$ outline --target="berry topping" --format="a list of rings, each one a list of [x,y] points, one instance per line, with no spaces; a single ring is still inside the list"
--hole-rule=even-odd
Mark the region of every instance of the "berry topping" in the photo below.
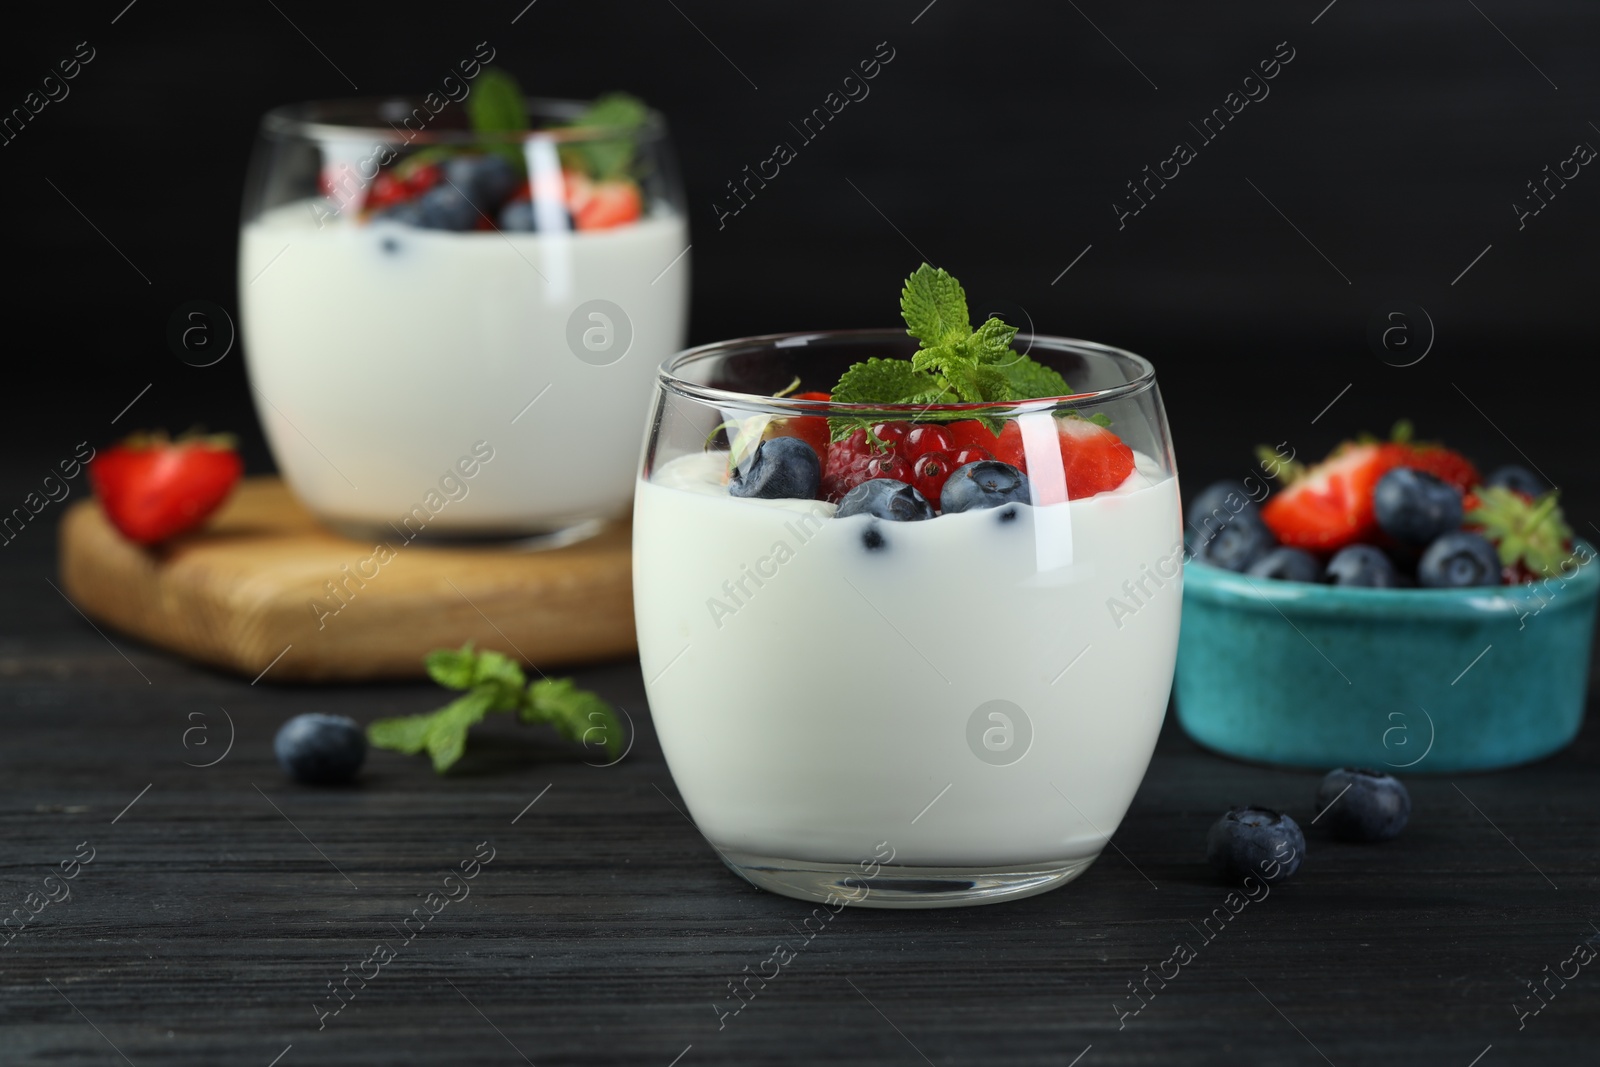
[[[1462,492],[1433,474],[1407,467],[1400,467],[1386,472],[1377,483],[1374,494],[1374,508],[1377,521],[1382,530],[1400,543],[1419,546],[1427,544],[1442,534],[1459,527],[1463,513]]]
[[[140,434],[102,451],[89,463],[89,477],[108,519],[124,536],[140,544],[156,544],[200,526],[225,500],[242,474],[242,462],[229,437],[183,437],[171,442],[164,434]]]
[[[843,518],[859,514],[864,514],[896,522],[932,519],[935,514],[932,505],[912,486],[894,479],[878,478],[863,482],[849,491],[839,503],[836,517]]]
[[[934,425],[921,425],[913,427],[904,437],[904,452],[913,459],[931,452],[949,453],[955,446],[956,440],[947,428]]]
[[[1345,547],[1335,554],[1328,562],[1325,574],[1326,580],[1333,585],[1384,588],[1391,588],[1400,585],[1399,576],[1393,563],[1383,551],[1371,545],[1357,544]]]
[[[1245,573],[1251,576],[1283,580],[1313,583],[1321,579],[1323,571],[1322,563],[1314,556],[1303,550],[1285,546],[1280,546],[1270,550],[1250,564]]]
[[[940,508],[947,514],[996,507],[1010,503],[1030,503],[1030,493],[1028,477],[1015,467],[998,461],[988,460],[967,464],[951,473],[941,489]]]
[[[1218,873],[1232,880],[1253,876],[1265,882],[1276,882],[1290,877],[1298,870],[1306,847],[1303,832],[1292,817],[1269,809],[1248,806],[1230,809],[1213,824],[1207,835],[1207,859]]]
[[[1282,544],[1314,551],[1332,551],[1374,536],[1377,528],[1372,494],[1380,477],[1396,464],[1396,457],[1385,444],[1347,444],[1321,463],[1311,468],[1264,503],[1260,516]]]
[[[634,221],[643,215],[643,201],[638,185],[631,180],[619,179],[595,183],[581,209],[574,210],[575,222],[578,230],[592,230],[610,228]]]
[[[815,497],[821,476],[820,461],[814,449],[807,442],[795,437],[777,437],[760,442],[746,462],[734,466],[730,473],[729,492],[736,497],[811,499]]]
[[[953,463],[950,455],[941,451],[929,451],[921,454],[914,460],[912,470],[912,484],[923,496],[931,501],[940,499],[945,484],[951,473],[958,465]]]
[[[1404,829],[1411,811],[1411,800],[1405,786],[1390,774],[1366,769],[1342,768],[1328,773],[1319,785],[1316,797],[1317,817],[1335,838],[1354,841],[1373,842],[1393,839]]]
[[[281,727],[274,740],[274,752],[284,771],[299,781],[315,784],[336,784],[350,781],[364,762],[367,749],[367,739],[360,726],[348,717],[323,714],[301,714],[290,719]]]
[[[1482,484],[1488,487],[1498,487],[1507,489],[1530,498],[1538,498],[1551,491],[1551,487],[1545,483],[1544,479],[1527,468],[1517,465],[1507,465],[1498,468],[1489,474]]]
[[[1481,535],[1467,531],[1456,531],[1440,536],[1425,550],[1418,564],[1417,574],[1420,585],[1432,588],[1457,588],[1496,585],[1501,584],[1502,563],[1494,545]]]
[[[964,420],[949,424],[947,429],[952,445],[960,449],[982,449],[988,456],[1026,471],[1026,463],[1020,426],[1014,421],[1006,421],[998,435],[977,420]]]
[[[821,489],[823,499],[834,502],[842,500],[847,493],[872,477],[868,470],[868,463],[879,453],[870,442],[865,429],[856,429],[847,438],[830,443],[826,454]]]
[[[1135,466],[1133,452],[1116,434],[1092,421],[1074,416],[1057,419],[1062,459],[1065,469],[1068,499],[1079,499],[1115,489],[1128,479]]]
[[[766,428],[763,434],[764,438],[785,437],[799,438],[810,445],[819,457],[826,457],[829,452],[829,430],[826,416],[799,416],[774,419]],[[804,392],[795,394],[794,399],[825,402],[830,400],[830,394],[821,392]]]
[[[1194,557],[1202,562],[1224,569],[1237,572],[1244,572],[1274,547],[1273,534],[1256,516],[1241,514],[1206,540],[1194,547]]]
[[[515,167],[503,156],[495,154],[455,156],[443,162],[441,177],[445,185],[453,187],[486,215],[492,215],[518,188],[522,180]]]

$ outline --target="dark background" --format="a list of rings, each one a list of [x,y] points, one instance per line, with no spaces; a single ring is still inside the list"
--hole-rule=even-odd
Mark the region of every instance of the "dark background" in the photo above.
[[[133,427],[201,424],[242,434],[253,471],[269,468],[237,350],[214,368],[187,367],[166,346],[167,321],[182,302],[206,298],[235,312],[237,208],[256,121],[269,106],[306,98],[425,90],[484,40],[532,94],[582,97],[626,87],[670,117],[688,185],[694,245],[691,341],[790,329],[894,324],[897,283],[925,254],[964,280],[971,296],[1023,308],[1039,330],[1100,340],[1148,355],[1158,366],[1189,490],[1220,474],[1244,473],[1255,442],[1288,440],[1312,454],[1361,429],[1383,432],[1400,415],[1490,464],[1525,457],[1568,490],[1567,507],[1580,529],[1600,487],[1573,443],[1593,404],[1579,382],[1595,347],[1593,239],[1600,203],[1587,169],[1519,232],[1512,202],[1583,140],[1600,146],[1594,53],[1600,10],[1579,0],[1375,2],[1164,4],[905,2],[735,4],[702,0],[539,0],[511,25],[525,3],[312,5],[299,0],[226,6],[110,0],[15,13],[5,35],[0,107],[11,108],[84,39],[97,56],[0,154],[0,188],[11,211],[7,305],[14,388],[6,432],[11,463],[52,463],[85,436],[98,443]],[[755,164],[884,40],[896,51],[864,101],[851,105],[721,231],[711,202],[746,164]],[[1438,338],[1422,363],[1398,369],[1377,358],[1367,326],[1396,300],[1425,307]],[[1296,57],[1214,142],[1203,147],[1190,129],[1286,40]],[[1182,138],[1200,155],[1120,232],[1112,203]],[[114,428],[109,421],[149,382],[154,386]],[[1353,387],[1315,427],[1313,420],[1347,384]]]

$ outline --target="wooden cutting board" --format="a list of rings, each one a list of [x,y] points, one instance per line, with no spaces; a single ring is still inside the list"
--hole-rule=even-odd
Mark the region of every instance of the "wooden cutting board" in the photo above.
[[[263,682],[377,679],[422,676],[421,656],[433,648],[458,646],[467,640],[522,658],[542,669],[633,654],[636,648],[632,611],[629,525],[615,523],[587,542],[553,550],[399,544],[385,563],[374,558],[375,543],[344,538],[320,526],[276,477],[247,478],[203,530],[152,550],[133,544],[114,531],[93,499],[78,502],[62,518],[59,567],[65,592],[87,616],[159,646]],[[340,590],[337,600],[327,589],[330,581]]]

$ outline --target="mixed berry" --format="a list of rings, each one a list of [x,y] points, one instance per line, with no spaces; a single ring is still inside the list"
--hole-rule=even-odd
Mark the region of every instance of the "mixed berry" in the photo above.
[[[821,415],[776,419],[767,424],[753,453],[730,469],[729,492],[744,497],[819,499],[839,504],[838,517],[862,512],[893,521],[912,521],[944,514],[1034,501],[1028,473],[1029,462],[1016,422],[1005,422],[997,432],[978,420],[931,423],[888,421],[854,429],[839,440],[829,440],[829,420]],[[1055,419],[1067,499],[1077,499],[1118,488],[1134,470],[1133,451],[1109,429],[1074,415]],[[828,400],[829,393],[805,393],[803,399]],[[1060,502],[1040,497],[1040,504]]]
[[[1188,512],[1190,546],[1197,560],[1255,577],[1377,588],[1409,587],[1456,588],[1525,583],[1548,577],[1573,561],[1572,533],[1557,503],[1557,492],[1531,471],[1518,466],[1502,467],[1483,479],[1467,457],[1440,445],[1411,442],[1409,425],[1402,423],[1391,441],[1357,440],[1340,445],[1322,462],[1307,468],[1291,463],[1262,464],[1281,483],[1260,502],[1239,481],[1219,482],[1196,497]]]
[[[631,223],[644,215],[644,201],[633,163],[633,147],[627,133],[646,122],[648,110],[627,94],[612,94],[597,101],[562,129],[601,127],[618,130],[617,138],[560,145],[560,171],[531,176],[520,146],[497,144],[480,148],[430,146],[382,167],[369,183],[356,180],[354,169],[346,165],[331,166],[322,178],[323,194],[345,201],[347,189],[366,187],[351,204],[365,222],[390,222],[418,228],[464,232],[493,230],[521,232],[607,229]],[[473,112],[474,128],[490,135],[530,128],[528,117],[515,81],[498,71],[500,112],[481,122],[480,112]]]
[[[831,392],[801,392],[794,399],[878,407],[918,404],[925,418],[874,422],[842,415],[756,417],[732,429],[730,493],[746,497],[819,499],[838,504],[837,517],[865,514],[891,521],[919,521],[943,514],[1021,504],[1052,504],[1118,489],[1134,471],[1135,453],[1111,430],[1104,414],[1085,417],[1073,410],[1054,418],[1056,448],[1034,442],[1030,458],[1019,423],[995,417],[951,419],[937,410],[960,404],[997,406],[1020,400],[1076,397],[1059,373],[1011,349],[1016,330],[993,316],[973,331],[963,289],[948,273],[924,263],[906,280],[900,299],[908,334],[922,343],[913,359],[872,358],[849,367]],[[1017,511],[1008,508],[1000,518],[1014,519]]]

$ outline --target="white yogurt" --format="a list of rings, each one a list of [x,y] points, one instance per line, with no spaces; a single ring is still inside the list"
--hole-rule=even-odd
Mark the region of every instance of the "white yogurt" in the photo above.
[[[685,220],[661,215],[609,230],[554,234],[434,231],[340,219],[319,229],[307,203],[291,203],[243,227],[240,256],[243,334],[257,407],[278,466],[302,501],[326,520],[378,526],[407,514],[475,442],[486,441],[495,453],[464,497],[436,514],[429,532],[528,532],[626,513],[636,475],[642,418],[658,364],[684,344],[689,269]],[[614,316],[575,315],[580,305],[599,298],[620,306],[631,328],[631,344],[614,363],[625,332]],[[569,321],[576,321],[587,362],[569,346]]]
[[[1147,767],[1168,702],[1181,606],[1181,521],[1177,482],[1146,457],[1119,490],[1067,503],[981,510],[907,523],[834,517],[831,503],[734,499],[720,482],[727,455],[711,452],[675,458],[637,487],[634,532],[634,595],[641,658],[652,715],[676,783],[702,833],[719,847],[773,858],[855,864],[889,841],[899,865],[975,867],[1076,860],[1096,856],[1125,813]],[[874,527],[886,544],[868,551],[863,538]]]

